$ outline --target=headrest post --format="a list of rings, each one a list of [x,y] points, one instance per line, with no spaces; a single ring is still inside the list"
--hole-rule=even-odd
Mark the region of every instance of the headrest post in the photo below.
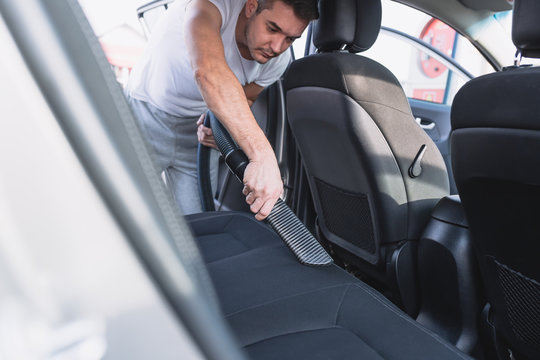
[[[521,63],[522,58],[522,54],[520,49],[517,49],[515,54],[514,61],[514,66],[519,67]]]

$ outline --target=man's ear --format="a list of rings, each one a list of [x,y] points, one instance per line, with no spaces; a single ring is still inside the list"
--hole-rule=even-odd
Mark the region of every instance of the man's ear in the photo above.
[[[245,14],[247,18],[249,18],[253,16],[256,12],[257,9],[259,5],[257,0],[248,0],[246,1],[245,10]]]

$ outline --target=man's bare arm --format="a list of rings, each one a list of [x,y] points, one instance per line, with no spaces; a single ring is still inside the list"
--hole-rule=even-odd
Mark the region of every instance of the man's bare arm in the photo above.
[[[212,129],[207,127],[203,125],[205,116],[203,113],[197,121],[197,131],[198,141],[205,146],[210,147],[217,149],[217,145],[213,136]],[[256,83],[250,83],[243,86],[244,92],[246,96],[248,104],[251,107],[260,93],[264,88]]]
[[[195,77],[202,95],[207,105],[217,116],[249,158],[250,162],[246,170],[244,177],[246,200],[250,206],[251,211],[255,213],[258,220],[264,219],[270,212],[277,199],[281,194],[283,185],[274,153],[264,134],[256,122],[251,112],[244,90],[227,64],[225,59],[223,44],[220,36],[221,16],[217,8],[207,0],[193,0],[187,7],[185,36]]]

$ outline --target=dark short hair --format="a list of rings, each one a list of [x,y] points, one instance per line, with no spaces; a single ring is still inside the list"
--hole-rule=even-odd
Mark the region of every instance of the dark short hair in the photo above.
[[[317,0],[257,0],[258,6],[256,13],[259,13],[265,9],[272,9],[274,1],[280,1],[289,6],[292,7],[295,15],[297,17],[308,22],[317,19],[319,16],[317,4]]]

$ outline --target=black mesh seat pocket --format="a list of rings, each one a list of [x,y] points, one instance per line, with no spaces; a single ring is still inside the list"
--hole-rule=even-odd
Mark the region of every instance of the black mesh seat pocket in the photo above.
[[[368,198],[365,194],[359,193],[352,193],[333,186],[319,179],[314,178],[322,210],[322,220],[329,231],[343,239],[368,252],[374,254],[376,250],[371,212]]]
[[[522,340],[523,342],[540,350],[540,284],[536,281],[527,277],[520,273],[509,268],[509,267],[494,260],[495,261],[500,283],[503,290],[505,302],[508,310],[508,316],[512,330],[516,337]]]

